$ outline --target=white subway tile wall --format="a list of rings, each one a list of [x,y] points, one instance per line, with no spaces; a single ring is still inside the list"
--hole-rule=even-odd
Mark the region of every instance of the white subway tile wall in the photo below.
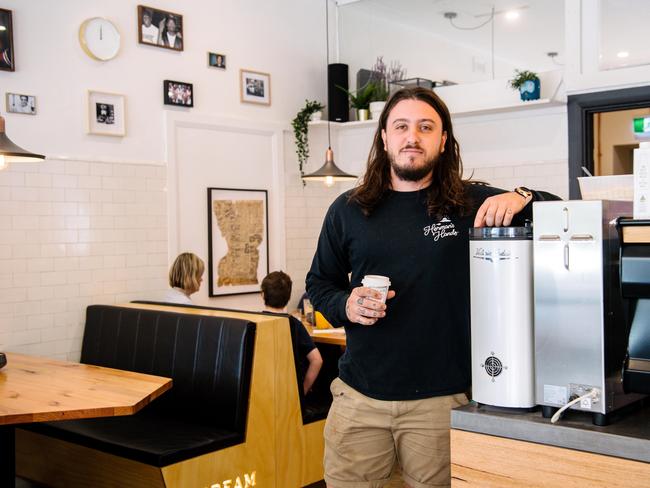
[[[46,160],[42,163],[13,164],[6,170],[0,172],[0,350],[39,355],[71,360],[79,360],[86,305],[122,303],[135,299],[153,299],[161,296],[167,286],[167,212],[166,167],[123,163],[104,163],[85,161]]]
[[[310,267],[325,214],[330,205],[338,195],[353,187],[354,183],[338,183],[330,188],[326,187],[322,182],[308,182],[304,187],[297,170],[297,162],[291,157],[286,157],[285,162],[285,199],[286,251],[287,273],[291,276],[293,283],[291,300],[288,305],[289,311],[294,310],[298,305],[298,301],[305,291],[305,278]]]
[[[467,165],[464,166],[464,177],[484,181],[495,187],[511,190],[519,186],[550,192],[564,199],[568,199],[568,160],[559,160],[528,162],[521,165],[506,165],[484,166],[473,168]]]

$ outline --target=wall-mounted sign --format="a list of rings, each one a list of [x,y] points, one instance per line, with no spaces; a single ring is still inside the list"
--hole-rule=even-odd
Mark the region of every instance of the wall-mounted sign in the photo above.
[[[650,116],[646,117],[633,118],[633,129],[635,136],[640,137],[650,137]]]

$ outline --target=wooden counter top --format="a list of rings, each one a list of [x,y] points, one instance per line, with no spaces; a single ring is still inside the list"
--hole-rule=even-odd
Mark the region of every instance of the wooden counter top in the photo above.
[[[543,418],[540,411],[528,412],[515,412],[488,406],[479,407],[474,402],[451,411],[451,428],[455,429],[559,447],[650,463],[650,404],[623,415],[620,419],[607,426],[602,427],[593,425],[591,414],[583,412],[567,411],[557,424],[552,424],[549,419]]]

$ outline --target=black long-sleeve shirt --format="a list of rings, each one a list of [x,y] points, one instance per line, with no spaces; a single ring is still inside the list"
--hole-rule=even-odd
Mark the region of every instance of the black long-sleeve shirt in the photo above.
[[[471,380],[470,357],[469,258],[468,229],[472,227],[476,212],[486,198],[505,191],[482,185],[466,185],[472,209],[467,216],[448,215],[441,219],[426,215],[426,190],[407,192],[388,191],[383,200],[369,217],[364,216],[359,206],[348,201],[349,191],[338,197],[327,212],[311,267],[306,280],[308,293],[315,309],[319,311],[335,326],[345,326],[348,346],[339,363],[340,376],[343,381],[365,395],[382,400],[410,400],[463,392],[469,388]],[[370,327],[349,322],[345,312],[345,303],[352,289],[361,285],[361,280],[368,274],[388,276],[396,296],[387,302],[386,316]],[[528,204],[515,218],[513,225],[522,225],[523,220],[532,218],[532,204]],[[558,199],[554,195],[535,191],[533,200]]]

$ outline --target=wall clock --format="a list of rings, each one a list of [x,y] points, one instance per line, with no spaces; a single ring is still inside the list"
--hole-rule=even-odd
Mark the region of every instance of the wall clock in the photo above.
[[[107,19],[98,17],[85,20],[81,25],[79,29],[79,41],[84,52],[90,57],[97,60],[104,61],[110,60],[116,56],[119,50],[121,42],[121,37],[117,28],[112,22]]]

